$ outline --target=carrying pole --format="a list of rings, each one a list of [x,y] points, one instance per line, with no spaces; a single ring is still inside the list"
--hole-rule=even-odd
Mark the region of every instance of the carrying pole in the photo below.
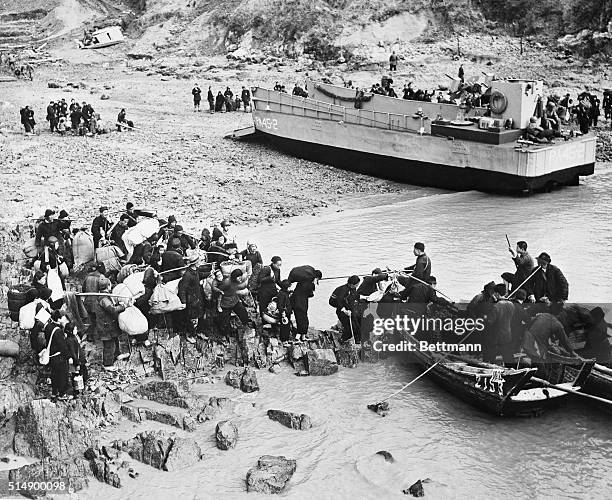
[[[535,275],[541,268],[541,266],[537,266],[529,276],[517,287],[507,296],[504,298],[509,299],[517,292],[517,291]]]

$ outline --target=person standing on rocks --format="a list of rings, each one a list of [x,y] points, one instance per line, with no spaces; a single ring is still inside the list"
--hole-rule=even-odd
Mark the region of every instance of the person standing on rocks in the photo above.
[[[194,112],[200,112],[201,92],[202,92],[198,84],[196,82],[192,91],[194,107]]]
[[[389,58],[390,71],[397,71],[398,56],[397,56],[395,51],[393,51]]]
[[[349,277],[347,283],[337,288],[333,293],[329,301],[330,305],[336,309],[336,314],[342,326],[343,332],[341,339],[342,342],[346,342],[354,337],[356,343],[361,341],[360,334],[361,329],[360,318],[357,313],[358,297],[357,288],[360,282],[359,276],[355,275]]]
[[[215,109],[215,98],[211,88],[211,86],[209,86],[207,95],[207,99],[209,106],[209,112],[214,115]]]
[[[245,328],[249,323],[249,315],[238,294],[239,291],[246,289],[248,282],[248,278],[241,269],[234,269],[231,273],[229,279],[224,279],[220,284],[217,280],[213,282],[213,292],[221,296],[218,309],[219,313],[219,320],[222,332],[226,335],[229,333],[231,313],[234,312],[238,317]]]
[[[51,379],[52,395],[61,400],[65,400],[69,399],[70,388],[69,377],[69,365],[70,353],[64,332],[59,323],[61,316],[59,310],[52,313],[51,319],[44,328],[45,340],[50,347],[49,352],[49,365],[51,372]]]
[[[104,295],[97,300],[96,307],[96,333],[97,339],[102,340],[103,346],[103,364],[106,371],[116,371],[114,364],[115,360],[129,358],[129,354],[121,354],[119,338],[122,334],[118,322],[118,315],[126,309],[124,305],[116,302],[114,298]],[[110,294],[112,286],[110,280],[105,277],[100,277],[99,282],[100,293]]]
[[[85,278],[82,284],[82,293],[100,293],[100,284],[99,284],[101,277],[104,277],[105,270],[104,263],[99,262],[92,266],[89,273]],[[93,333],[96,326],[96,304],[98,300],[98,297],[92,296],[85,296],[83,302],[90,321],[90,327],[87,333]]]
[[[322,276],[321,271],[315,269],[311,266],[301,266],[291,270],[288,278],[290,282],[296,282],[297,284],[292,295],[292,307],[296,322],[296,340],[302,340],[307,336],[309,325],[308,311],[309,299],[314,296],[314,292],[315,288]]]
[[[108,213],[109,209],[105,206],[101,206],[99,209],[99,215],[92,221],[91,231],[94,242],[94,248],[97,248],[108,240],[110,235],[108,233],[112,226],[112,223],[108,219]]]
[[[185,309],[181,312],[184,314],[184,323],[187,329],[186,340],[191,343],[195,343],[195,336],[200,319],[204,316],[205,308],[205,300],[198,272],[199,256],[195,254],[188,259],[188,267],[181,279],[178,286],[178,295],[182,303],[186,305]]]

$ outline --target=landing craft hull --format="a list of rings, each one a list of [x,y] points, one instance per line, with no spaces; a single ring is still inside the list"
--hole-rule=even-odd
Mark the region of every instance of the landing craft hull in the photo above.
[[[407,127],[414,127],[414,116],[360,110],[257,88],[254,92],[255,109],[253,115],[256,136],[269,141],[273,146],[295,156],[331,165],[348,170],[411,184],[457,190],[475,190],[516,194],[543,190],[562,185],[578,185],[580,176],[590,175],[594,172],[595,153],[595,137],[587,137],[524,149],[515,147],[515,143],[495,144],[455,139],[428,134],[419,134]]]

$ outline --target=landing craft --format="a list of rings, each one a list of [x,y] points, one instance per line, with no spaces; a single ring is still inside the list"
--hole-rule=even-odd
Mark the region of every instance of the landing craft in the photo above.
[[[91,42],[86,44],[85,41],[77,40],[80,49],[94,49],[108,47],[124,42],[124,38],[120,26],[111,26],[109,27],[100,29],[92,33],[91,34]]]
[[[411,184],[458,190],[475,190],[513,194],[527,194],[559,186],[578,185],[580,176],[588,176],[594,173],[596,139],[594,135],[565,132],[551,143],[537,144],[522,139],[530,118],[535,115],[539,97],[543,97],[543,82],[528,80],[499,80],[491,82],[491,117],[484,117],[487,108],[473,108],[468,111],[456,104],[408,100],[366,93],[356,107],[356,90],[323,83],[307,82],[308,98],[256,87],[252,89],[254,106],[253,116],[255,137],[267,139],[272,145],[293,155],[357,172]],[[233,137],[244,136],[243,131],[236,131]]]

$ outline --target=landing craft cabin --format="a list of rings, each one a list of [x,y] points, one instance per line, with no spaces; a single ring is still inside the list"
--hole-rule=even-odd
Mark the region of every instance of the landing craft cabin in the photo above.
[[[490,117],[484,117],[486,108],[474,108],[468,111],[458,105],[400,99],[367,93],[356,108],[355,89],[308,81],[306,98],[257,87],[253,89],[255,134],[270,141],[275,146],[293,155],[345,169],[411,184],[458,190],[475,190],[515,194],[546,190],[557,186],[578,185],[580,176],[588,176],[594,172],[596,137],[591,134],[582,135],[566,133],[549,144],[537,144],[521,140],[543,92],[543,83],[539,81],[517,80],[491,81],[492,108]]]

